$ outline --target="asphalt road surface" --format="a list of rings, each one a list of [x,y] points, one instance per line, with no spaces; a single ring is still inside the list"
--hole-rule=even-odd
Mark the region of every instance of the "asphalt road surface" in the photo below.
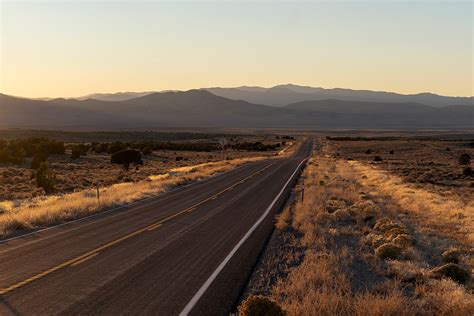
[[[0,242],[0,315],[48,315],[52,314],[71,315],[226,315],[232,310],[273,228],[274,215],[283,204],[305,160],[311,154],[312,142],[306,141],[292,157],[267,160],[245,165],[206,180],[109,212],[17,238]]]

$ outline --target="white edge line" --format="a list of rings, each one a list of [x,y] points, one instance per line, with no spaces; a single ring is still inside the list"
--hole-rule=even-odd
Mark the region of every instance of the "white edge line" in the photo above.
[[[95,213],[87,216],[72,220],[59,224],[48,227],[17,236],[6,239],[0,239],[0,245],[10,242],[14,240],[19,239],[53,229],[63,226],[72,224],[78,222],[83,221],[121,209],[141,203],[151,199],[161,197],[161,196],[184,188],[195,184],[200,182],[204,182],[211,179],[211,178],[216,179],[212,176],[205,179],[195,181],[185,185],[179,186],[167,191],[163,192],[126,204],[106,210]],[[60,233],[33,241],[29,243],[21,245],[0,253],[0,254],[23,246],[55,236],[62,234],[62,231]],[[233,171],[245,166],[248,165],[247,163],[230,170],[217,175],[215,177],[219,177],[231,171]],[[135,208],[117,214],[111,217],[107,217],[98,221],[103,220],[124,214],[129,213],[127,212],[138,210]],[[77,227],[76,229],[86,226],[96,222],[92,222],[86,224],[82,226]],[[153,202],[149,204],[145,204],[139,207],[145,207],[155,203]]]
[[[243,237],[225,258],[219,265],[216,269],[205,282],[183,309],[179,315],[184,316],[188,315],[202,296],[213,282],[226,265],[238,250],[267,216],[270,212],[273,207],[295,175],[299,169],[302,164],[307,161],[308,157],[299,163],[293,174],[289,178],[281,190],[272,202],[267,208],[263,214],[247,232]]]

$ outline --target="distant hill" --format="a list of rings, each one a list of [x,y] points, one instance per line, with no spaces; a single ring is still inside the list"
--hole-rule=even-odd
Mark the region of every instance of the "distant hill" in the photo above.
[[[339,126],[361,127],[365,126],[384,127],[457,127],[474,127],[474,107],[461,105],[453,106],[439,107],[439,108],[417,103],[366,102],[333,100],[325,100],[307,101],[294,103],[284,106],[283,108],[297,111],[313,113],[332,113],[339,116],[335,122]]]
[[[225,88],[206,88],[205,90],[224,97],[237,100],[244,100],[248,102],[268,105],[280,107],[291,103],[307,101],[333,99],[349,101],[383,102],[402,103],[419,103],[439,107],[453,105],[469,105],[474,106],[474,97],[452,97],[442,96],[430,93],[425,93],[406,95],[396,93],[365,90],[356,90],[336,88],[332,89],[328,89],[293,85],[288,83],[287,85],[279,85],[271,88],[249,87]]]
[[[48,101],[24,99],[0,94],[0,128],[12,127],[54,129],[150,129],[164,127],[207,127],[252,128],[459,128],[472,127],[474,120],[474,107],[470,106],[456,105],[438,108],[417,103],[361,102],[334,100],[321,100],[292,103],[282,107],[275,107],[225,98],[203,90],[188,90],[190,91],[152,93],[147,95],[123,101],[106,101],[91,99],[80,100],[72,99],[53,99]]]
[[[81,100],[92,99],[104,101],[123,101],[128,100],[139,97],[154,93],[156,93],[152,91],[148,91],[150,92],[129,92],[107,93],[97,93],[91,94],[81,97],[76,98],[76,99]]]

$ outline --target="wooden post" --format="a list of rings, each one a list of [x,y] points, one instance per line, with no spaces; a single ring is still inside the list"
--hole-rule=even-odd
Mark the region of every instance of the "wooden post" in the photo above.
[[[301,200],[303,203],[304,199],[304,183],[302,185],[301,196]]]
[[[100,205],[100,194],[99,187],[99,183],[97,180],[96,184],[97,200]]]

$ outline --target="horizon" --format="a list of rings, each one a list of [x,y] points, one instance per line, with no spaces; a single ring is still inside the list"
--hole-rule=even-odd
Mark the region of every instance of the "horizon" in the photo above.
[[[14,95],[5,93],[1,90],[0,93],[6,95],[17,98],[36,99],[75,99],[93,96],[95,95],[102,94],[106,95],[134,93],[148,93],[179,92],[184,92],[194,90],[202,90],[219,88],[224,89],[258,88],[269,89],[277,87],[290,85],[299,87],[314,88],[320,88],[325,90],[338,89],[356,91],[362,91],[375,92],[390,93],[402,95],[413,95],[430,94],[443,97],[466,98],[474,98],[474,95],[459,96],[445,95],[436,93],[429,91],[423,91],[411,93],[403,93],[395,91],[363,89],[355,89],[347,87],[325,87],[318,85],[313,86],[309,85],[302,85],[290,83],[285,83],[269,86],[244,85],[236,86],[222,86],[200,87],[194,87],[187,89],[182,89],[150,90],[136,91],[128,90],[105,92],[99,91],[87,93],[87,94],[71,96],[57,96],[53,97],[49,96],[40,96],[28,97],[20,95]]]
[[[301,86],[332,87],[347,89],[393,92],[401,94],[431,93],[446,96],[473,97],[472,24],[472,2],[466,1],[425,3],[361,2],[275,2],[267,1],[211,3],[207,2],[138,2],[132,3],[88,2],[80,3],[75,1],[19,3],[0,1],[1,21],[0,91],[5,94],[31,98],[77,97],[95,93],[114,93],[128,91],[190,90],[205,87],[274,86],[282,82],[294,82]]]

